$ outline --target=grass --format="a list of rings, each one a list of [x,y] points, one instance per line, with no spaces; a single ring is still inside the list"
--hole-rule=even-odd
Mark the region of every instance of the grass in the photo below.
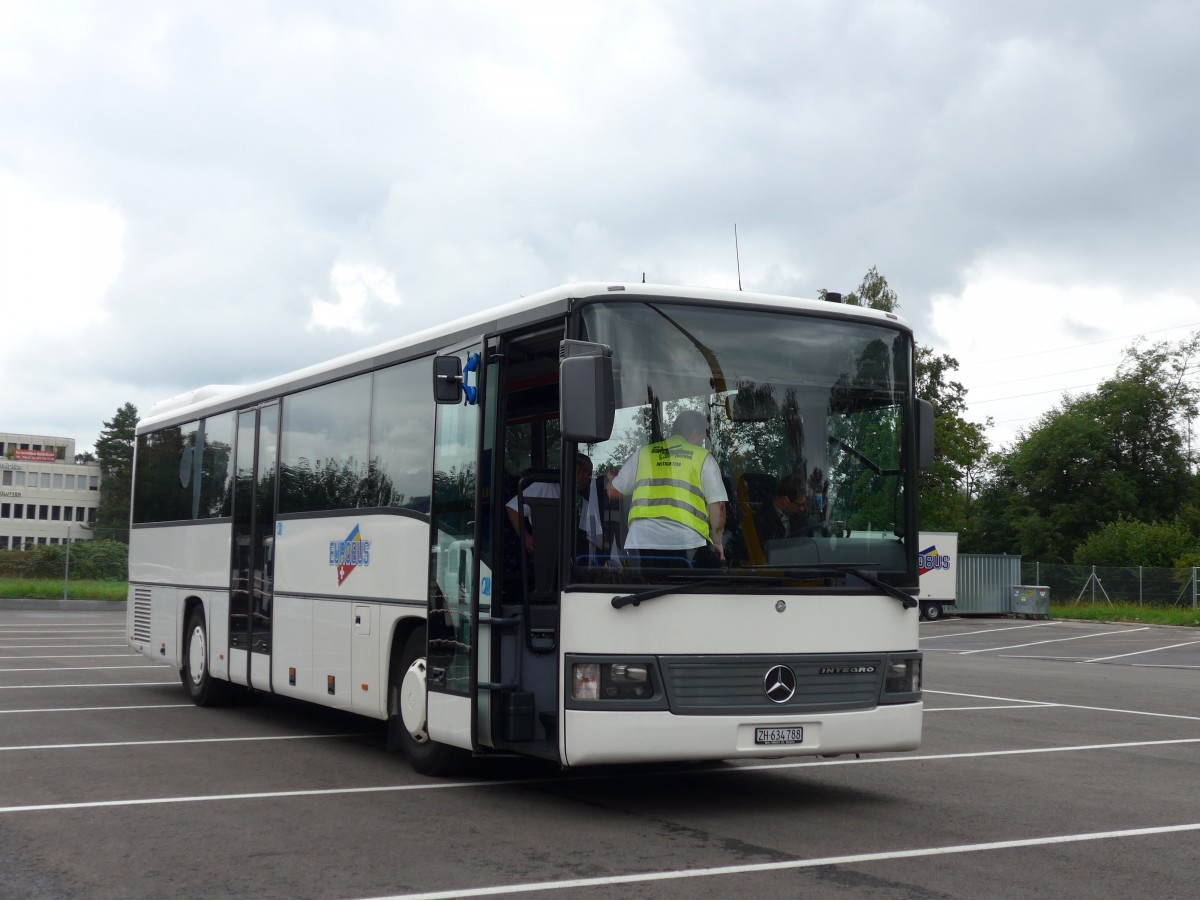
[[[1156,606],[1142,606],[1116,603],[1111,605],[1107,604],[1086,605],[1068,604],[1059,605],[1051,604],[1049,610],[1050,618],[1110,622],[1123,622],[1143,624],[1200,627],[1200,610],[1189,605],[1168,607]]]
[[[22,578],[2,577],[0,581],[0,599],[64,599],[64,583],[62,579],[39,578]],[[70,580],[65,596],[71,599],[94,599],[116,601],[123,601],[127,599],[127,583],[123,581],[82,580]]]

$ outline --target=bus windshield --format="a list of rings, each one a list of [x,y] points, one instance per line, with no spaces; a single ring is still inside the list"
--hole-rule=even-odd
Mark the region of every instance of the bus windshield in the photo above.
[[[906,587],[916,583],[914,555],[905,550],[903,535],[912,533],[914,465],[905,449],[912,441],[912,340],[902,327],[804,312],[722,307],[666,301],[626,302],[583,306],[583,337],[613,348],[617,414],[610,440],[578,448],[591,460],[594,476],[579,502],[582,510],[572,576],[574,583],[637,584],[703,583],[713,578],[794,588],[864,588],[873,580]],[[715,460],[720,482],[705,474],[703,502],[688,499],[686,487],[654,487],[668,483],[648,460],[659,455],[684,454],[698,488],[706,455]],[[703,437],[686,435],[683,422],[696,422],[702,416]],[[681,522],[694,527],[691,535],[679,530]]]

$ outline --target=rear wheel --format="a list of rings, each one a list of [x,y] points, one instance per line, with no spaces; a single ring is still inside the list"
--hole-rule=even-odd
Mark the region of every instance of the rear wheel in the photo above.
[[[923,601],[920,608],[920,612],[921,618],[929,621],[933,621],[941,618],[943,614],[942,606],[935,602],[927,601]]]
[[[192,609],[184,636],[183,665],[180,672],[181,680],[196,706],[217,706],[227,704],[231,696],[231,685],[227,682],[214,678],[209,669],[209,649],[206,624],[203,608],[198,605]]]
[[[430,739],[427,728],[425,633],[424,628],[419,628],[407,637],[401,652],[393,655],[389,681],[387,745],[389,749],[403,751],[413,769],[419,773],[432,776],[441,776],[453,774],[464,769],[471,757],[470,751],[436,742]]]

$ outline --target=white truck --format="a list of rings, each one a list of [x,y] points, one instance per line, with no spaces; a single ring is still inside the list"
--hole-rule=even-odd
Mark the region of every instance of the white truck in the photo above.
[[[921,619],[931,621],[941,618],[947,606],[953,606],[956,602],[956,592],[958,552],[957,548],[958,534],[953,532],[920,532],[918,563],[920,592],[918,598]]]

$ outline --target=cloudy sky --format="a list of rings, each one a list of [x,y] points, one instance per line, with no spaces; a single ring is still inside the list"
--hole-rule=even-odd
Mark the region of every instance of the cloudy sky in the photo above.
[[[1128,0],[862,2],[666,0],[662,2],[215,2],[0,0],[0,430],[74,437],[82,451],[126,400],[145,412],[158,400],[207,383],[249,383],[568,281],[624,279],[736,288],[735,222],[745,288],[813,297],[819,289],[852,291],[872,265],[888,279],[921,343],[958,358],[973,420],[994,419],[990,440],[1001,447],[1069,391],[1086,391],[1111,374],[1133,339],[1180,340],[1200,328],[1200,3]]]

